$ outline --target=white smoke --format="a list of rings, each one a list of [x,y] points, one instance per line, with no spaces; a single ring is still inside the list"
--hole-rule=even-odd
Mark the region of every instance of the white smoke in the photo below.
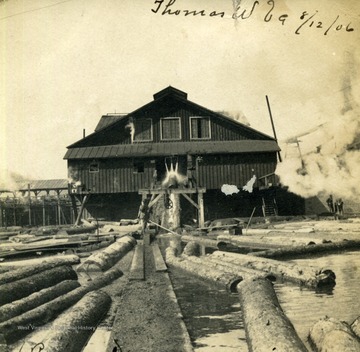
[[[249,191],[247,192],[251,193],[253,192],[253,187],[256,181],[256,175],[253,175],[252,177],[242,189],[245,191]]]
[[[69,166],[68,169],[68,183],[69,183],[75,186],[80,186],[81,184],[81,180],[79,179],[78,170],[75,168],[71,166]]]
[[[129,122],[125,127],[125,128],[130,129],[131,143],[133,143],[135,134],[135,126],[132,120],[129,120]]]
[[[0,190],[2,191],[6,191],[13,192],[18,190],[20,186],[22,186],[32,178],[26,177],[24,176],[6,169],[0,169]]]
[[[172,163],[171,161],[170,168],[169,168],[167,164],[165,164],[166,168],[166,173],[165,178],[162,183],[162,186],[166,188],[172,187],[176,187],[180,185],[184,185],[185,184],[187,180],[186,176],[183,175],[179,173],[178,168],[178,162],[176,162],[174,167],[173,161]]]
[[[226,195],[230,195],[239,193],[239,191],[240,191],[236,185],[223,184],[221,188],[221,191]]]
[[[357,77],[351,68],[348,74],[344,79],[342,90],[344,101],[343,107],[339,111],[330,121],[323,124],[316,130],[312,130],[301,135],[298,140],[298,145],[292,140],[293,144],[286,144],[281,148],[288,151],[292,148],[292,153],[283,155],[284,159],[282,163],[278,163],[276,173],[279,177],[282,184],[288,186],[290,191],[304,197],[317,196],[324,193],[331,194],[335,197],[358,201],[360,197],[359,181],[360,177],[360,149],[352,146],[359,142],[360,132],[360,109],[353,96],[352,92],[351,77]],[[351,57],[349,66],[355,67]]]

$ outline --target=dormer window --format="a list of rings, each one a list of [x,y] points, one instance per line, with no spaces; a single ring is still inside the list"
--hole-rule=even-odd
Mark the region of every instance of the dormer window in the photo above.
[[[178,117],[166,117],[160,119],[161,136],[161,140],[180,140],[181,138],[180,118]]]
[[[150,118],[142,118],[138,119],[135,119],[133,123],[134,123],[134,141],[144,142],[145,141],[152,141],[153,139],[152,123],[152,119]]]
[[[209,117],[196,116],[192,116],[191,118],[190,116],[190,137],[192,140],[197,139],[209,139],[211,138],[210,119]]]

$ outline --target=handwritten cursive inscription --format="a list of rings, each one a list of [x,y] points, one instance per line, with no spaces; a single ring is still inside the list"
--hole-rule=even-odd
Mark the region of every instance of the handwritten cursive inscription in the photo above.
[[[157,0],[153,3],[156,5],[155,9],[150,9],[154,13],[161,13],[161,15],[173,15],[177,16],[181,15],[188,16],[190,15],[195,16],[203,16],[216,17],[218,16],[223,17],[225,16],[225,12],[220,12],[214,11],[208,12],[204,10],[189,10],[173,9],[172,7],[176,2],[176,0],[170,0],[164,5],[165,0]]]
[[[237,21],[247,21],[258,11],[263,11],[263,21],[267,23],[276,22],[283,26],[289,25],[291,19],[295,24],[294,34],[299,35],[307,28],[319,31],[324,35],[327,36],[332,28],[336,32],[342,31],[346,33],[352,32],[355,30],[351,23],[344,20],[343,16],[337,15],[333,20],[325,21],[322,17],[321,13],[317,10],[311,12],[303,11],[291,18],[288,13],[282,13],[276,9],[276,0],[260,1],[262,0],[247,1],[245,6],[243,0],[233,0],[233,12],[231,14],[226,14],[225,11],[208,11],[204,9],[193,9],[191,10],[179,8],[177,0],[154,0],[154,8],[150,9],[155,14],[177,16],[182,16],[224,18],[231,18]],[[262,4],[265,6],[260,6]]]

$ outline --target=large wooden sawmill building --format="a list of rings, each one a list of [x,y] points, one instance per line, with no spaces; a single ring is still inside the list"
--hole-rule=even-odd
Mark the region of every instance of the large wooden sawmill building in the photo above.
[[[168,87],[153,95],[154,100],[128,114],[111,114],[102,116],[94,132],[69,146],[65,158],[68,162],[68,174],[70,181],[70,194],[82,200],[89,194],[85,207],[89,216],[116,221],[122,218],[135,218],[138,212],[141,196],[145,194],[152,194],[152,190],[160,190],[167,171],[177,171],[185,181],[180,185],[171,185],[171,188],[183,189],[189,198],[195,197],[194,207],[183,198],[182,215],[196,217],[197,192],[203,194],[203,202],[205,219],[233,216],[249,216],[256,206],[255,215],[263,215],[270,194],[271,202],[276,202],[272,190],[276,184],[275,171],[279,147],[275,139],[223,115],[189,101],[186,93],[172,87]],[[239,189],[239,193],[225,194],[222,190],[223,185],[233,185]],[[255,174],[256,180],[249,192],[242,189],[252,179]]]

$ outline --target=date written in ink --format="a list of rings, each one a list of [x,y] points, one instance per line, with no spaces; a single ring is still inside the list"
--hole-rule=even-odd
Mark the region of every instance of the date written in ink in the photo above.
[[[189,9],[181,7],[181,0],[155,0],[151,11],[155,14],[163,16],[169,16],[176,17],[180,16],[187,17],[195,17],[199,18],[208,17],[219,20],[231,18],[237,21],[246,22],[256,13],[265,23],[278,23],[285,28],[290,26],[290,30],[294,30],[294,34],[299,35],[309,29],[313,30],[322,31],[323,35],[327,35],[331,32],[352,32],[355,30],[352,24],[339,15],[329,20],[324,20],[319,10],[309,11],[301,11],[297,14],[291,14],[284,12],[280,12],[276,5],[276,0],[257,0],[253,1],[245,0],[233,0],[233,9],[232,13],[228,13],[220,9],[205,10],[204,8]],[[295,22],[295,28],[292,26]]]
[[[323,30],[323,35],[327,35],[332,28],[336,31],[340,31],[345,30],[346,32],[350,32],[355,31],[350,22],[346,24],[340,22],[340,17],[338,14],[335,18],[330,24],[322,21],[318,20],[318,11],[316,11],[312,14],[309,14],[306,10],[301,14],[300,19],[302,22],[296,30],[294,34],[299,34],[304,26],[311,28],[313,27],[317,29]]]

